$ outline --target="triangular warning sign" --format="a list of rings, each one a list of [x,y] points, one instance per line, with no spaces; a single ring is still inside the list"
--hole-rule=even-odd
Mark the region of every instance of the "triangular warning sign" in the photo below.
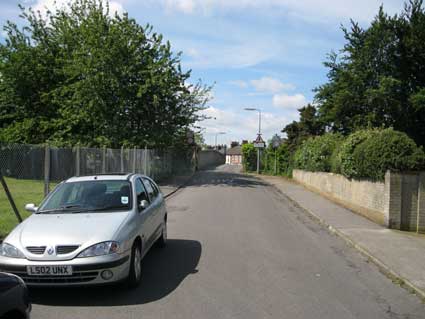
[[[258,134],[256,140],[255,139],[254,143],[264,143],[264,141],[261,136],[262,135]]]

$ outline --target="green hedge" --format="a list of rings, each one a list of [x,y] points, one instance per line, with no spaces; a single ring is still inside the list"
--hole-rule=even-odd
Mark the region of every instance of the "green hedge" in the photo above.
[[[387,170],[396,171],[412,171],[423,170],[425,167],[425,155],[423,149],[418,147],[413,140],[404,133],[390,129],[384,129],[386,130],[376,131],[369,136],[355,147],[352,156],[351,168],[343,173],[344,175],[351,178],[370,178],[376,180],[383,180]]]
[[[416,171],[425,169],[425,155],[423,149],[417,146],[414,141],[404,133],[390,129],[359,130],[345,138],[339,134],[329,133],[308,139],[294,152],[290,152],[288,145],[284,143],[276,150],[277,160],[277,175],[292,176],[292,167],[309,171],[333,172],[344,175],[348,178],[366,178],[374,180],[383,180],[387,170],[398,171]],[[242,146],[244,161],[244,170],[249,171],[256,171],[257,152],[251,143]],[[274,167],[275,151],[270,146],[262,151],[261,166],[261,171],[270,174],[274,174]]]
[[[257,156],[257,151],[254,147],[252,143],[248,143],[250,144],[243,144],[242,147],[243,165],[243,169],[246,171],[254,171],[256,170]]]
[[[276,175],[280,175],[291,176],[292,174],[292,155],[287,144],[281,144],[276,150],[271,147],[271,145],[265,150],[262,153],[262,172],[273,175],[275,174],[275,157],[276,159]]]
[[[295,153],[294,158],[294,164],[295,168],[301,169],[309,171],[331,172],[331,159],[334,152],[338,145],[343,141],[343,137],[339,134],[328,133],[321,136],[312,137],[307,140],[299,147]]]

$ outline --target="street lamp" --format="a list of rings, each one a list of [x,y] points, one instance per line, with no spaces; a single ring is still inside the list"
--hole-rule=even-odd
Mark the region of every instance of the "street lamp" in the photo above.
[[[258,135],[261,136],[261,109],[255,108],[244,108],[244,110],[249,111],[255,111],[259,112],[259,122]],[[260,172],[260,148],[257,148],[257,174],[261,173]]]
[[[223,135],[227,133],[225,132],[219,132],[215,134],[215,148],[217,151],[217,139],[218,135]]]

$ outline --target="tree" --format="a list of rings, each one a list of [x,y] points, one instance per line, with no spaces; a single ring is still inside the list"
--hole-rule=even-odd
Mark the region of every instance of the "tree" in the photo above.
[[[403,12],[399,15],[387,16],[382,6],[368,29],[363,29],[356,23],[352,21],[350,29],[342,28],[346,42],[340,54],[331,53],[325,63],[328,70],[328,76],[329,82],[315,89],[316,94],[315,99],[318,106],[318,115],[329,130],[348,134],[362,128],[383,128],[390,127],[406,133],[421,145],[425,145],[425,105],[424,101],[425,83],[425,13],[422,0],[411,0],[406,4]]]
[[[110,16],[108,5],[101,0],[75,0],[66,7],[48,12],[46,18],[31,9],[20,8],[27,25],[21,29],[9,21],[4,28],[7,34],[6,42],[0,46],[0,140],[12,142],[39,143],[50,141],[59,145],[72,145],[78,143],[86,145],[127,146],[146,146],[165,147],[180,139],[186,129],[202,118],[199,113],[208,101],[210,88],[200,83],[189,85],[190,71],[183,72],[180,63],[180,55],[172,52],[170,43],[164,41],[162,35],[155,33],[150,25],[143,27],[126,14]]]
[[[320,121],[317,115],[317,111],[315,107],[310,104],[298,109],[300,116],[299,121],[294,121],[283,128],[282,132],[287,134],[286,142],[288,145],[290,150],[294,151],[297,146],[298,146],[305,140],[312,136],[323,134],[324,130],[323,125]]]

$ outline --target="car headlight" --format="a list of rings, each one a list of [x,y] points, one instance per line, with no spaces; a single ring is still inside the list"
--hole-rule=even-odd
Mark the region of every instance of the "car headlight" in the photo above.
[[[21,251],[17,248],[7,243],[4,243],[0,244],[0,255],[5,257],[16,258],[25,258],[25,257]]]
[[[105,255],[116,253],[119,251],[119,245],[117,242],[111,241],[107,241],[109,242],[104,242],[93,245],[81,252],[78,256],[79,257],[91,257]]]

